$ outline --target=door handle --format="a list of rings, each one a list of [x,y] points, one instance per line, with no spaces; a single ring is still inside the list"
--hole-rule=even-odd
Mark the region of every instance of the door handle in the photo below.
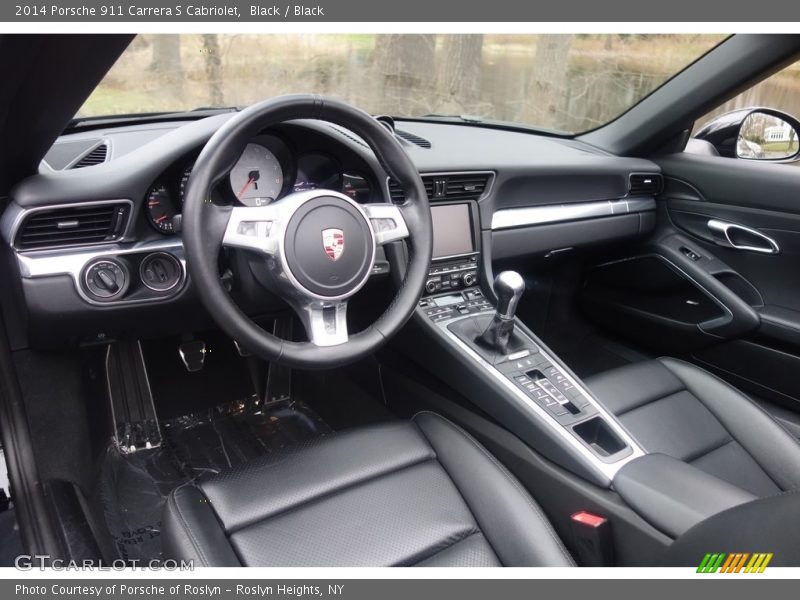
[[[772,238],[757,230],[746,226],[714,219],[709,219],[707,226],[712,235],[715,243],[721,246],[745,251],[749,251],[767,254],[778,254],[780,250],[778,243]]]

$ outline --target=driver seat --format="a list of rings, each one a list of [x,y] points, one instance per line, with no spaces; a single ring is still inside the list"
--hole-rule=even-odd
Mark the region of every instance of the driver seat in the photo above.
[[[206,566],[573,566],[573,561],[537,504],[519,483],[492,455],[461,429],[434,413],[420,413],[408,422],[382,424],[327,436],[175,489],[167,500],[162,536],[166,557]]]

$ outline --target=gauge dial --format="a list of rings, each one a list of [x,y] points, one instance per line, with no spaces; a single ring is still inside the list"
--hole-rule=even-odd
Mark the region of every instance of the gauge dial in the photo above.
[[[147,215],[150,221],[155,228],[162,233],[166,234],[170,234],[174,233],[174,227],[172,219],[179,211],[173,198],[166,186],[162,184],[157,184],[150,189],[147,195],[146,200]]]
[[[185,199],[186,188],[194,165],[192,162],[191,164],[187,165],[182,172],[181,177],[179,183],[179,199],[181,207],[184,203]]]
[[[278,197],[283,187],[283,169],[276,156],[268,149],[260,144],[254,143],[249,143],[236,164],[230,173],[230,181],[233,192],[241,203],[250,206],[260,206],[268,204]]]
[[[356,172],[348,172],[342,174],[342,180],[341,191],[359,203],[366,203],[370,202],[372,190],[368,178],[361,174]]]
[[[307,190],[323,189],[338,190],[340,186],[341,175],[339,166],[336,160],[327,154],[316,152],[312,152],[301,156],[297,161],[297,172],[293,188],[295,192]]]

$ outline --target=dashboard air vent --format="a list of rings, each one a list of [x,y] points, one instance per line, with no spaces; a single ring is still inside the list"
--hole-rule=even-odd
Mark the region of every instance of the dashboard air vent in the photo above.
[[[397,136],[411,143],[423,148],[429,149],[433,146],[430,141],[426,139],[409,132],[397,129],[394,132]]]
[[[80,206],[37,211],[27,217],[17,233],[15,246],[21,250],[27,250],[108,242],[118,239],[123,235],[128,221],[130,205],[126,202],[87,206]]]
[[[449,200],[478,200],[484,193],[488,183],[489,175],[471,175],[453,175],[446,178],[444,193],[435,197]]]
[[[630,195],[645,195],[654,196],[661,192],[663,184],[663,177],[659,174],[636,173],[638,174],[631,174],[629,178],[629,189]]]
[[[423,175],[422,178],[428,198],[431,202],[442,201],[467,200],[479,200],[487,190],[490,174],[459,174],[457,175]],[[390,178],[389,183],[390,196],[393,202],[402,203],[406,197],[398,183]]]
[[[75,169],[92,166],[106,162],[108,155],[108,148],[107,144],[103,143],[84,156],[70,168]]]

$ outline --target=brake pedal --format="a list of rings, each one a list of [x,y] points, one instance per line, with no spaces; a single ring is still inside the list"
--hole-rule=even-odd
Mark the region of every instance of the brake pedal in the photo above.
[[[191,340],[181,344],[178,349],[180,358],[188,372],[197,372],[203,369],[206,352],[206,347],[205,342],[198,340]]]
[[[131,453],[141,450],[161,447],[161,435],[140,343],[136,340],[119,342],[109,345],[106,357],[106,373],[114,426],[114,439],[119,450],[123,453]]]

